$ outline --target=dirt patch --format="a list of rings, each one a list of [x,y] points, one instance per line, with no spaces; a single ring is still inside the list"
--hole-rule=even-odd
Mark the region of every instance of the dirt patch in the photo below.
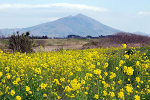
[[[46,51],[47,52],[54,51],[58,51],[62,49],[64,50],[68,49],[75,50],[81,48],[82,48],[83,45],[81,44],[67,44],[69,45],[59,46],[50,46],[40,47],[42,48],[38,47],[34,47],[33,50],[36,52]]]

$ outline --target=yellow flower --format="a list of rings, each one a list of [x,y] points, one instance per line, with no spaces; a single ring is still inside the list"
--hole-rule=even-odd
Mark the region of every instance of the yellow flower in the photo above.
[[[76,96],[73,94],[69,97],[74,98]]]
[[[5,93],[7,93],[10,88],[8,85],[5,90]]]
[[[135,93],[140,93],[137,91],[135,91]]]
[[[103,68],[107,68],[109,64],[107,63],[105,63],[103,67]]]
[[[138,88],[141,86],[137,85],[137,89]]]
[[[64,91],[70,92],[72,89],[68,86],[66,86]]]
[[[15,95],[15,91],[14,90],[10,90],[12,91],[10,92],[13,97]]]
[[[122,45],[122,46],[124,50],[127,46],[124,42]]]
[[[18,85],[18,82],[17,81],[13,81],[14,86],[15,85]]]
[[[54,82],[57,86],[57,84],[60,85],[62,84],[60,84],[58,79],[54,79],[53,84]]]
[[[43,94],[43,97],[47,97],[47,94]]]
[[[30,87],[26,86],[26,90],[27,92],[30,91]]]
[[[58,100],[62,98],[59,96],[57,96]]]
[[[140,62],[138,60],[136,63],[136,66],[139,66],[140,64]]]
[[[107,95],[107,91],[104,90],[103,92],[103,96],[106,96]]]
[[[140,96],[136,95],[134,96],[135,100],[140,100]]]
[[[124,99],[124,94],[121,90],[118,94],[118,98],[120,98],[124,100],[125,98]]]
[[[102,77],[103,76],[99,75],[99,78],[102,79]]]
[[[120,60],[119,65],[120,68],[124,62],[123,60]]]
[[[74,74],[71,72],[70,71],[69,76],[72,76]]]
[[[35,71],[36,72],[34,73],[41,74],[41,69],[40,68],[36,68]]]
[[[99,95],[97,94],[95,94],[93,98],[98,99],[99,99]]]
[[[10,79],[11,78],[11,74],[9,73],[6,74],[7,79]]]
[[[84,95],[87,95],[88,93],[89,92],[84,92]]]
[[[127,72],[128,67],[126,66],[124,66],[124,73]]]
[[[17,77],[16,80],[18,83],[20,81],[20,77]]]
[[[129,59],[129,55],[126,54],[124,55],[125,59]]]
[[[42,45],[40,45],[39,47],[41,50],[42,46]]]
[[[104,75],[105,76],[109,75],[108,74],[105,70]]]
[[[29,94],[32,94],[32,91],[29,91]]]
[[[85,80],[82,79],[81,82],[81,84],[85,84]]]
[[[131,92],[132,94],[133,92],[133,90],[132,92],[133,88],[131,84],[127,84],[127,86],[125,86],[126,90],[128,93],[129,96]]]
[[[104,81],[101,82],[104,84],[104,88],[106,89],[111,86]]]
[[[86,90],[89,90],[89,87],[85,87]]]
[[[4,92],[0,91],[0,96],[4,94],[2,93]]]
[[[114,90],[114,87],[112,85],[112,90]]]
[[[136,77],[135,80],[138,84],[140,82],[140,78],[138,77]]]
[[[43,83],[40,85],[41,89],[45,89],[47,86],[48,85]]]
[[[101,70],[100,69],[96,69],[95,71],[94,69],[94,74],[100,75],[101,74]]]
[[[140,81],[141,84],[143,84],[143,81]]]
[[[146,85],[147,88],[149,88],[149,85]]]
[[[21,100],[21,97],[20,96],[16,96],[15,100]]]
[[[119,67],[116,67],[117,72],[119,69]]]
[[[140,93],[142,94],[146,94],[145,93],[142,89]]]
[[[146,89],[147,94],[149,94],[150,93],[150,89]]]
[[[0,79],[3,74],[3,72],[0,72]]]
[[[126,74],[130,76],[134,74],[133,73],[134,69],[132,67],[128,67],[126,71]]]
[[[61,80],[59,81],[64,82],[65,80],[65,78],[63,77],[59,79]]]
[[[97,62],[97,65],[100,65],[100,62]]]
[[[117,76],[116,75],[116,74],[112,72],[109,73],[112,75],[109,76],[111,80],[112,79]]]
[[[118,83],[121,84],[122,82],[122,80],[119,80]]]
[[[72,79],[74,80],[71,80],[70,84],[72,88],[73,91],[77,90],[82,86],[81,82],[80,84],[77,79]]]
[[[130,81],[129,77],[128,80],[129,81]]]
[[[110,97],[112,98],[116,95],[115,94],[114,92],[109,92]]]
[[[8,72],[9,72],[10,68],[9,67],[5,67],[5,71]]]
[[[149,75],[148,71],[147,73],[146,71],[145,75]]]

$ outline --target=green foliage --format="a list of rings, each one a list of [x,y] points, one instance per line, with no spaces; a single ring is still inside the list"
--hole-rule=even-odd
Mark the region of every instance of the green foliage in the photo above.
[[[1,40],[0,40],[2,44],[7,45],[8,45],[8,43],[7,39],[3,39]]]
[[[15,52],[23,52],[23,53],[25,52],[30,53],[28,52],[32,52],[33,40],[34,39],[31,40],[29,36],[31,34],[28,32],[25,33],[27,34],[21,33],[23,34],[19,35],[19,31],[17,31],[15,35],[15,33],[12,35],[11,36],[8,41],[9,47],[9,49],[12,49],[14,53]]]
[[[146,55],[149,59],[150,57],[150,50],[148,48]]]
[[[135,52],[130,48],[130,49],[127,50],[126,54],[131,55]]]
[[[86,46],[95,45],[93,46],[98,46],[100,44],[97,42],[92,40],[91,42],[90,40],[90,42],[83,45],[83,47]]]

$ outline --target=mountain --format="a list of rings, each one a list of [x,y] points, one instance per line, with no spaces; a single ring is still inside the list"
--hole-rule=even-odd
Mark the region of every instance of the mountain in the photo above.
[[[138,31],[136,32],[132,32],[135,34],[147,36],[150,36],[149,34],[142,32]]]
[[[66,37],[68,35],[74,35],[85,36],[89,35],[93,36],[106,35],[110,35],[120,31],[120,30],[115,29],[105,25],[93,19],[82,14],[77,14],[79,15],[73,16],[64,17],[54,21],[45,23],[38,25],[30,27],[18,29],[17,28],[15,29],[2,29],[0,30],[2,34],[12,34],[13,32],[13,30],[15,31],[17,30],[21,32],[21,33],[23,32],[30,31],[32,35],[37,36],[47,35],[53,37]]]

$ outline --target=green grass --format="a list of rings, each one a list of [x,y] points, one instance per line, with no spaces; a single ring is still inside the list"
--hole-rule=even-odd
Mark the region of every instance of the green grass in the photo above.
[[[8,45],[8,39],[0,39],[0,42],[5,45]]]

